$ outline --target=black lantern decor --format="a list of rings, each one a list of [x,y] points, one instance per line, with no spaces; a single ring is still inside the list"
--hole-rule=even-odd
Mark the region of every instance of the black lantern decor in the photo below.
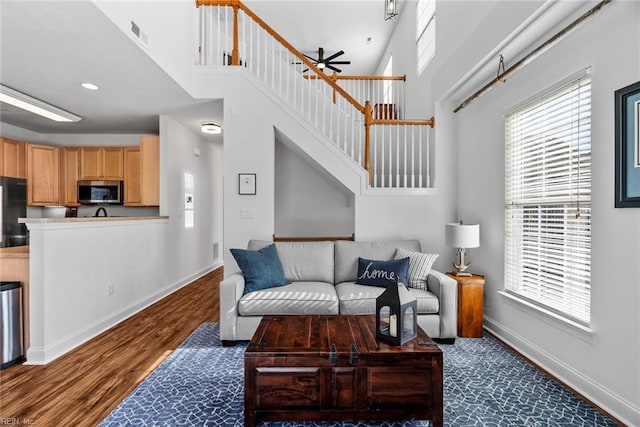
[[[376,333],[377,337],[393,345],[401,345],[417,336],[417,302],[415,298],[403,283],[394,280],[376,300]]]

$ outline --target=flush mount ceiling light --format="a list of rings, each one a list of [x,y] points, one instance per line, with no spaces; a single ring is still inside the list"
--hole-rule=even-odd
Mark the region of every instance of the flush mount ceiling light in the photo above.
[[[88,82],[83,82],[85,83],[81,83],[81,86],[86,89],[91,90],[97,90],[100,88],[96,85]]]
[[[22,93],[0,84],[0,102],[6,103],[57,122],[78,122],[82,120],[82,118],[59,108]]]
[[[393,22],[397,22],[398,16],[398,4],[399,0],[384,0],[385,6],[385,20],[392,20]]]
[[[201,123],[201,130],[203,133],[210,134],[220,134],[222,129],[222,126],[216,123],[212,122],[205,122]]]

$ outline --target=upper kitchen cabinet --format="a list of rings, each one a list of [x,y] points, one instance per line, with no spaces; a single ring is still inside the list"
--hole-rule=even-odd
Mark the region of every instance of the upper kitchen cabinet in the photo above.
[[[124,150],[124,168],[125,172],[124,181],[124,206],[142,206],[141,192],[140,151],[139,147],[126,147]]]
[[[159,206],[159,138],[156,136],[145,136],[140,138],[140,148],[125,148],[125,178],[124,182],[125,192],[125,206]]]
[[[26,144],[22,142],[0,137],[0,176],[4,176],[16,178],[26,178]]]
[[[80,180],[124,180],[124,149],[121,147],[83,147],[81,149]]]
[[[65,206],[79,206],[77,198],[77,182],[80,178],[81,148],[71,147],[60,148],[60,155],[61,159],[60,166],[60,203]]]
[[[44,206],[59,205],[59,148],[55,147],[32,144],[27,144],[27,195],[28,205],[37,206]]]

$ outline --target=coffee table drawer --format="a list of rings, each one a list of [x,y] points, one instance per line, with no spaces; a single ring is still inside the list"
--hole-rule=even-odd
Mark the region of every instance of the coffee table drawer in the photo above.
[[[258,367],[255,372],[256,405],[259,410],[280,409],[320,409],[322,402],[323,376],[322,369],[318,367]]]
[[[433,383],[433,374],[431,369],[416,369],[385,367],[371,367],[367,368],[368,402],[369,409],[377,409],[396,408],[400,406],[414,406],[418,407],[422,406],[426,409],[430,409],[432,400],[432,393],[430,385]]]

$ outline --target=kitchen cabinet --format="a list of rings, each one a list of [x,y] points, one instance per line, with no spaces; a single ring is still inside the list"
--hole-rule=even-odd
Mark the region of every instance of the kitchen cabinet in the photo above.
[[[59,205],[59,177],[60,173],[59,164],[59,148],[56,147],[32,144],[27,144],[27,204],[33,206],[44,206]]]
[[[80,178],[81,150],[80,148],[70,147],[60,148],[61,165],[60,163],[60,203],[65,206],[79,206],[77,198],[77,182]]]
[[[4,176],[16,178],[26,178],[26,144],[22,142],[6,138],[0,137],[0,176]]]
[[[137,147],[126,147],[124,150],[124,206],[141,206],[142,203],[140,189],[141,180],[140,165],[140,149]]]
[[[145,136],[140,138],[140,144],[139,148],[125,148],[125,206],[159,206],[159,138],[156,136]]]
[[[80,180],[124,180],[124,149],[121,147],[81,147]]]

